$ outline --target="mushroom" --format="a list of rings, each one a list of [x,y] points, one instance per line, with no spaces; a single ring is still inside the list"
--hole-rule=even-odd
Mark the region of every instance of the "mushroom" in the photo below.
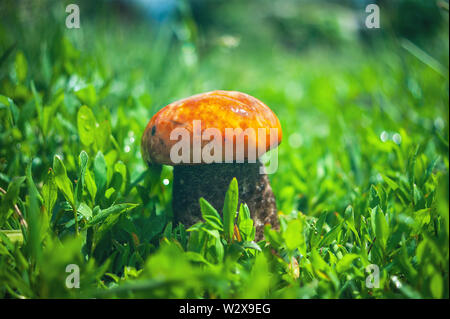
[[[236,177],[239,187],[239,201],[248,205],[256,230],[255,240],[262,240],[265,223],[278,229],[277,209],[274,195],[267,176],[264,165],[260,160],[260,156],[269,150],[277,147],[281,141],[282,135],[280,122],[270,108],[257,99],[244,93],[233,91],[215,91],[200,94],[174,102],[163,108],[150,119],[142,137],[141,150],[143,158],[148,165],[157,164],[174,165],[172,204],[175,222],[180,222],[188,227],[202,219],[198,199],[203,196],[210,204],[219,209],[223,207],[225,194],[232,179]]]

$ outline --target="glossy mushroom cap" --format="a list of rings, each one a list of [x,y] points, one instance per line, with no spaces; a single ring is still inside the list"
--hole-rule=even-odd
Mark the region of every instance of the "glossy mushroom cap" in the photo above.
[[[170,153],[172,147],[180,140],[181,136],[170,138],[171,132],[178,128],[188,130],[190,138],[190,163],[196,162],[192,160],[194,139],[200,141],[202,150],[212,140],[213,136],[203,137],[211,130],[204,131],[209,128],[214,128],[221,133],[222,156],[225,160],[225,142],[233,140],[233,160],[244,157],[246,160],[249,156],[247,150],[252,147],[255,151],[257,158],[268,150],[275,148],[280,144],[282,137],[281,125],[276,115],[263,103],[257,99],[244,93],[233,91],[214,91],[197,95],[171,103],[156,113],[148,123],[142,137],[141,150],[143,158],[147,163],[154,163],[172,165],[183,164],[187,163],[175,163],[171,160]],[[245,154],[237,155],[236,141],[240,142],[243,140],[245,144],[244,149]],[[194,121],[201,121],[201,128],[197,125],[198,129],[194,132]],[[235,129],[234,133],[228,129]]]

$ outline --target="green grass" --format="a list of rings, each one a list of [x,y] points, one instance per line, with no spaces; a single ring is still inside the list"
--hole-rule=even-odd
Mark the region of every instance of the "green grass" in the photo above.
[[[63,29],[63,9],[46,19],[22,23],[14,15],[0,23],[0,186],[7,192],[0,194],[0,296],[6,298],[90,297],[201,298],[449,298],[449,188],[448,29],[429,42],[425,49],[388,35],[367,46],[352,38],[335,47],[316,45],[301,51],[290,50],[277,42],[254,45],[243,40],[235,49],[213,41],[209,50],[204,50],[199,40],[181,36],[172,39],[170,29],[150,33],[146,26],[87,22],[78,30]],[[269,105],[282,122],[283,141],[279,147],[279,169],[269,177],[277,200],[281,230],[265,229],[266,241],[253,242],[252,223],[245,206],[236,207],[235,182],[231,184],[224,217],[228,222],[235,207],[241,212],[236,222],[242,241],[230,239],[230,224],[217,215],[222,209],[202,202],[203,222],[189,229],[172,223],[171,199],[172,169],[166,166],[147,168],[140,155],[140,138],[148,120],[159,109],[174,100],[214,89],[237,90],[251,94]],[[80,289],[66,289],[66,268],[70,263],[80,266]],[[379,288],[366,288],[367,265],[379,266]],[[176,30],[194,30],[189,21]]]

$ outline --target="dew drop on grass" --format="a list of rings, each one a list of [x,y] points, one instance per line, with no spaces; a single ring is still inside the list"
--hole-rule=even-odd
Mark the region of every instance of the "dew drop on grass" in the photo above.
[[[436,129],[440,130],[444,129],[445,124],[442,118],[441,117],[437,117],[434,121],[434,125]]]
[[[388,139],[388,133],[385,131],[384,131],[380,134],[380,138],[382,142],[386,142]]]
[[[377,173],[376,178],[377,182],[379,183],[383,182],[383,179],[381,174],[379,173]]]
[[[396,144],[400,145],[402,141],[401,135],[397,133],[395,133],[392,138],[392,139]]]
[[[42,162],[41,158],[37,157],[35,158],[33,158],[32,163],[32,164],[37,166],[42,164]]]
[[[397,276],[393,276],[391,277],[392,281],[397,289],[401,288],[402,286],[402,285],[400,281]]]
[[[289,136],[289,145],[293,148],[298,148],[303,144],[303,140],[302,136],[298,133],[294,133]]]
[[[163,179],[163,184],[167,186],[168,184],[169,186],[169,181],[166,177],[166,179]]]

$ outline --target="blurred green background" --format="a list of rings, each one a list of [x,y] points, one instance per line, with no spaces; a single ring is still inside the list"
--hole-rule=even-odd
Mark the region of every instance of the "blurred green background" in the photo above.
[[[65,27],[67,1],[3,1],[0,5],[0,185],[2,189],[0,217],[0,296],[11,298],[81,297],[258,298],[448,298],[448,214],[449,66],[448,1],[422,1],[418,0],[375,1],[380,7],[380,29],[367,29],[365,7],[374,1],[346,1],[194,0],[76,1],[80,9],[80,29],[69,29]],[[232,243],[207,229],[186,232],[182,225],[172,225],[171,198],[171,167],[146,167],[140,155],[140,137],[148,121],[156,111],[175,100],[215,89],[243,91],[260,99],[278,115],[283,129],[278,171],[270,177],[281,219],[280,233],[267,229],[266,240],[256,247],[242,243]],[[82,289],[69,289],[64,285],[67,263],[80,264]],[[379,265],[381,288],[371,290],[365,286],[366,265]]]

